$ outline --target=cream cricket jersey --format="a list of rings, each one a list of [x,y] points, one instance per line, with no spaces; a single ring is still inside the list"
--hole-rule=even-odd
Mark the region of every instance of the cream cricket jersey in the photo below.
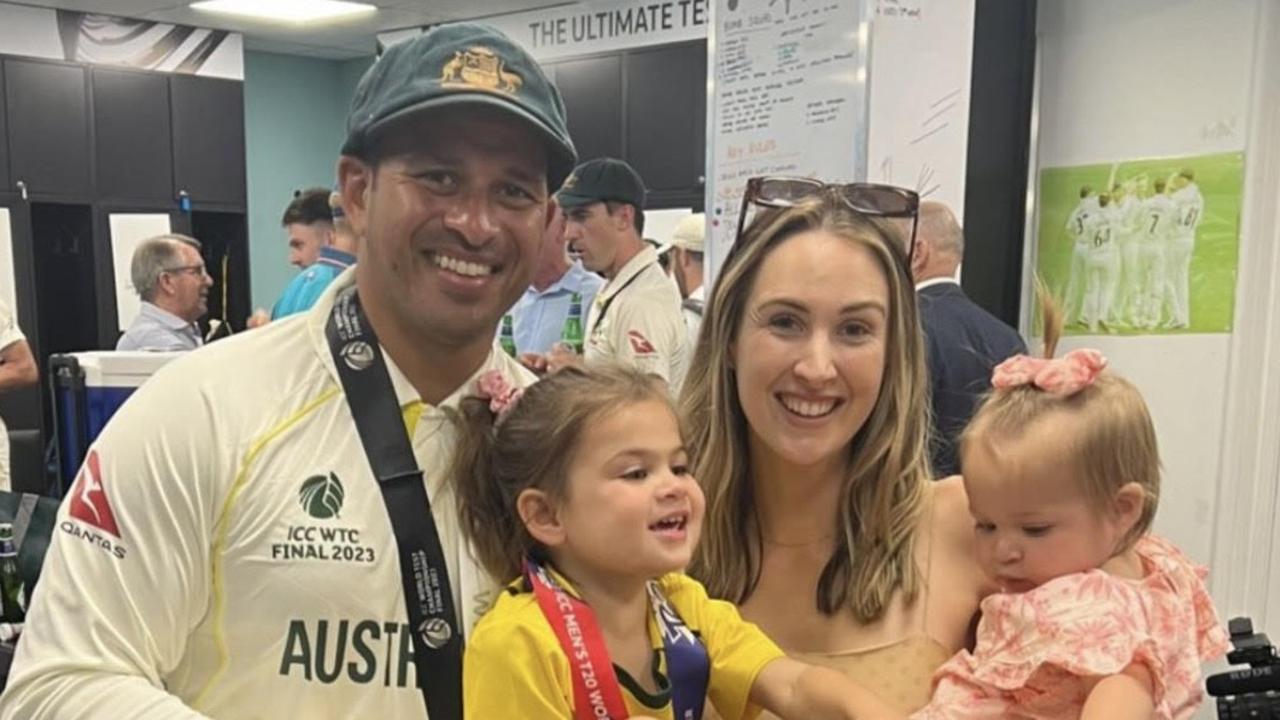
[[[1204,204],[1204,199],[1197,185],[1191,184],[1175,192],[1171,197],[1175,207],[1176,217],[1176,233],[1193,238],[1196,230],[1203,216]]]
[[[350,270],[336,279],[310,312],[209,346],[163,368],[127,402],[99,436],[63,506],[0,710],[4,719],[361,718],[420,720],[427,717],[415,674],[393,530],[333,367],[324,328],[337,291],[355,282]],[[462,547],[455,500],[443,476],[455,436],[440,407],[428,407],[388,357],[389,369],[426,484],[448,565],[455,601],[469,630],[497,590]],[[496,367],[523,386],[533,377],[496,349],[479,372]],[[472,386],[470,381],[442,405],[453,407]]]
[[[597,294],[586,319],[588,336],[584,354],[587,362],[611,359],[663,377],[676,395],[687,369],[690,351],[678,290],[662,271],[654,249],[648,246],[625,264],[620,270]]]

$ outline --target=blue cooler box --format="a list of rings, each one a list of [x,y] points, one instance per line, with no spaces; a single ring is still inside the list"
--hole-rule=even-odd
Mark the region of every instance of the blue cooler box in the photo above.
[[[111,417],[132,393],[160,368],[186,353],[92,351],[49,356],[49,364],[53,389],[54,429],[59,460],[60,496],[72,483],[88,449]]]

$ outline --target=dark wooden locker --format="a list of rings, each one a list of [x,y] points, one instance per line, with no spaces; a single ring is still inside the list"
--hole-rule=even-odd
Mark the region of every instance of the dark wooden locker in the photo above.
[[[578,59],[557,63],[554,67],[555,78],[566,105],[569,129],[581,161],[599,157],[623,157],[622,129],[623,123],[622,87],[622,55],[613,55]]]
[[[235,81],[186,75],[172,75],[170,79],[173,139],[175,191],[186,191],[195,202],[244,205],[246,196],[243,84]]]
[[[172,142],[168,79],[164,74],[125,71],[96,67],[92,71],[95,142],[97,157],[97,196],[101,199],[166,200],[173,198],[173,175]]]
[[[92,187],[90,168],[90,139],[85,69],[81,66],[61,63],[6,59],[4,63],[11,182],[24,182],[30,193],[78,197],[90,194]]]
[[[630,52],[627,57],[626,71],[627,142],[628,160],[642,177],[650,191],[650,207],[685,205],[701,197],[705,162],[706,48],[703,41]]]

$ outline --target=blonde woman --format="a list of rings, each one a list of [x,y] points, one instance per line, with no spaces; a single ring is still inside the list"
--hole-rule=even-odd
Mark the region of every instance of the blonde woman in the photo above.
[[[933,671],[964,645],[985,584],[972,551],[973,527],[959,478],[931,483],[926,450],[928,424],[924,359],[914,293],[900,236],[888,218],[914,218],[919,198],[903,189],[866,185],[829,186],[808,179],[752,179],[744,200],[738,239],[716,282],[680,404],[689,421],[697,475],[708,497],[704,536],[691,569],[713,596],[731,600],[789,654],[845,672],[906,713],[927,703]],[[748,210],[758,211],[743,233]]]

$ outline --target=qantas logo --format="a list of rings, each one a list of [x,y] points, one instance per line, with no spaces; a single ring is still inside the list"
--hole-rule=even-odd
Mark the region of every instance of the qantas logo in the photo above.
[[[99,458],[96,450],[90,451],[71,494],[70,516],[118,538],[121,537],[114,515],[104,490]]]
[[[642,333],[637,330],[631,330],[626,334],[631,345],[633,351],[637,356],[656,355],[657,351],[648,339]]]

